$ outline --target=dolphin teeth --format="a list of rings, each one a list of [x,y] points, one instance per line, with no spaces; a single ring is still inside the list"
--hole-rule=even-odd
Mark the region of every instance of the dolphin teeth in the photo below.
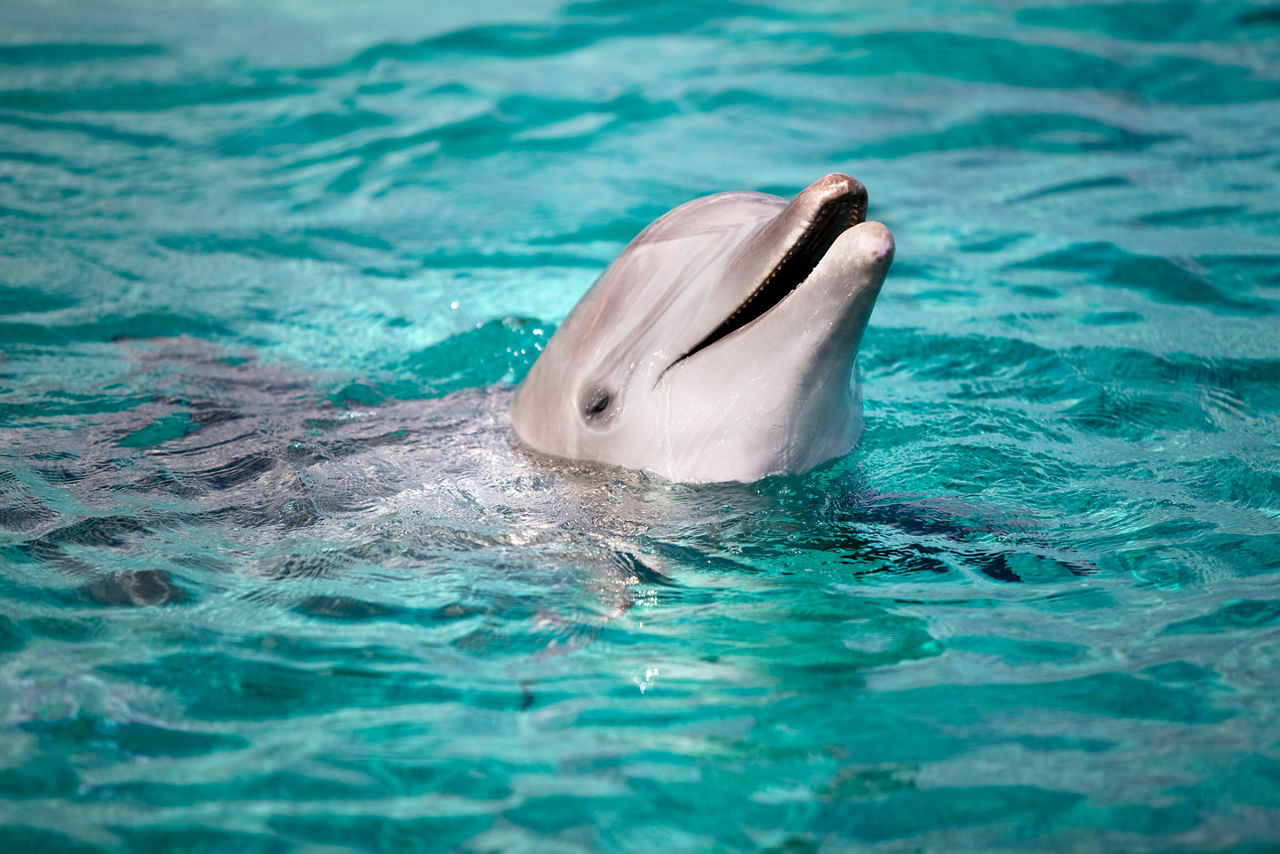
[[[662,373],[762,316],[793,292],[806,280],[842,232],[866,220],[866,195],[845,194],[824,202],[802,235],[787,251],[782,259],[742,304],[711,332],[666,368]]]

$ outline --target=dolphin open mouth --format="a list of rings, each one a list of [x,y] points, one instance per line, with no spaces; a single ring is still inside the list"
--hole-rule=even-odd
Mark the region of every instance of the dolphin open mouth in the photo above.
[[[781,302],[804,282],[843,232],[865,220],[867,208],[867,194],[861,184],[846,178],[845,183],[829,189],[837,192],[823,201],[804,232],[773,269],[742,303],[719,325],[690,349],[671,363],[662,373],[756,320]]]

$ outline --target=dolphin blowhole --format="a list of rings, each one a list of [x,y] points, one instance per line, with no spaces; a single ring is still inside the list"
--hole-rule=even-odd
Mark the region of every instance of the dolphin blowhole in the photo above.
[[[554,456],[647,470],[675,482],[752,481],[773,473],[802,472],[851,450],[862,432],[861,403],[853,365],[864,329],[893,256],[893,236],[883,224],[866,221],[867,192],[858,180],[835,172],[814,182],[789,201],[764,193],[722,193],[689,201],[655,220],[624,248],[558,327],[515,394],[509,412],[515,435],[533,450]]]

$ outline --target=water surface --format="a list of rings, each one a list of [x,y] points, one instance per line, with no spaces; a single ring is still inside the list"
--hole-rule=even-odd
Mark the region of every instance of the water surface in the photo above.
[[[220,850],[1266,850],[1280,844],[1280,242],[1280,17],[1268,3],[621,3],[421,4],[78,2],[4,5],[0,60],[0,846],[11,851]],[[513,446],[500,413],[547,336],[618,250],[657,214],[700,194],[745,188],[789,195],[831,170],[859,176],[899,248],[860,356],[868,430],[859,449],[820,472],[748,485],[678,486],[633,473],[551,464]]]

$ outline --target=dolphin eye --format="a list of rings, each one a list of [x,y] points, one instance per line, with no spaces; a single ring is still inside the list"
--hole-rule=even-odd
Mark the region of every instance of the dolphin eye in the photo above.
[[[606,391],[602,389],[593,389],[584,396],[582,412],[584,417],[589,421],[597,421],[604,417],[609,410],[612,403],[612,396]]]

